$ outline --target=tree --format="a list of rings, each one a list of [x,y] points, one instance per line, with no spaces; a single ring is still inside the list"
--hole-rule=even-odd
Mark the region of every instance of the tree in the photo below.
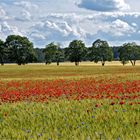
[[[79,61],[80,63],[86,54],[86,48],[84,43],[80,40],[72,40],[74,41],[70,42],[69,46],[66,50],[66,55],[71,62],[75,62],[75,65],[78,66],[79,65]]]
[[[133,67],[134,65],[135,67],[136,61],[137,60],[138,60],[140,56],[140,47],[135,44],[137,43],[132,42],[134,43],[126,43],[121,46],[118,51],[119,53],[119,57],[121,62],[123,62],[123,66],[127,61],[130,61]]]
[[[35,48],[34,50],[36,55],[37,61],[37,63],[44,63],[45,61],[45,56],[43,52],[44,49],[42,48]]]
[[[64,53],[63,49],[62,49],[59,47],[58,47],[55,54],[54,59],[53,61],[58,63],[56,64],[59,65],[59,62],[63,62],[64,60]]]
[[[36,58],[35,53],[33,47],[33,43],[29,41],[27,37],[23,37],[18,35],[11,35],[7,37],[5,44],[7,46],[8,50],[8,56],[11,61],[17,63],[19,65],[23,64],[27,64],[27,63],[35,61]]]
[[[0,61],[1,65],[4,65],[4,61],[5,53],[4,43],[1,39],[0,41]]]
[[[64,57],[64,53],[63,53],[62,49],[61,49],[59,44],[55,44],[53,41],[52,43],[48,44],[44,50],[43,53],[44,51],[45,55],[46,64],[50,64],[52,62],[57,62],[57,64],[58,66],[60,62],[63,61]]]
[[[89,48],[89,55],[90,61],[94,61],[96,63],[98,63],[100,60],[102,64],[102,66],[104,66],[106,61],[111,61],[113,58],[113,54],[112,50],[109,46],[107,42],[108,41],[104,41],[99,39],[97,40],[93,43],[91,48]]]

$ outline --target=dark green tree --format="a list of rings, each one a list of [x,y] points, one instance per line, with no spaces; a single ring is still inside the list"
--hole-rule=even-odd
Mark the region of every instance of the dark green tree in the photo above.
[[[120,60],[121,61],[123,65],[129,61],[131,62],[132,66],[135,66],[136,62],[136,60],[140,59],[140,47],[138,46],[137,45],[137,44],[133,42],[134,43],[126,43],[121,46],[118,51],[119,52],[119,56]]]
[[[106,61],[112,61],[113,57],[113,53],[111,48],[109,46],[107,42],[108,41],[104,41],[99,39],[97,40],[93,43],[91,48],[89,48],[89,57],[90,61],[94,61],[96,63],[98,63],[100,60],[102,64],[102,66],[104,66]]]
[[[43,52],[44,49],[42,48],[35,48],[34,50],[36,55],[37,61],[37,63],[44,63],[45,61],[45,56]]]
[[[80,40],[72,40],[74,41],[70,42],[69,46],[66,50],[66,55],[69,61],[70,59],[71,62],[75,62],[75,65],[78,66],[79,65],[79,61],[80,63],[86,54],[86,48],[84,43]]]
[[[57,64],[58,66],[60,62],[64,62],[64,53],[63,48],[62,50],[59,46],[56,51],[55,56],[53,61],[58,63]]]
[[[33,47],[33,43],[29,41],[27,37],[23,37],[18,35],[11,35],[7,37],[5,44],[8,49],[8,56],[11,61],[12,62],[17,63],[19,65],[23,64],[23,65],[28,63],[30,62],[34,62],[36,59],[35,53]]]
[[[4,43],[1,39],[0,42],[0,61],[1,65],[4,65],[4,59],[6,54],[5,50]]]
[[[43,53],[44,51],[46,64],[50,64],[52,62],[57,62],[57,64],[58,66],[60,62],[63,61],[64,57],[64,53],[62,49],[61,49],[59,44],[55,44],[53,41],[52,43],[48,44],[44,50]]]

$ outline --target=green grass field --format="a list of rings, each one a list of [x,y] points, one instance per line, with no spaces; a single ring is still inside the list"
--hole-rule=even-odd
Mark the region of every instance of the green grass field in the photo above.
[[[63,95],[60,99],[55,99],[45,102],[40,102],[20,101],[12,103],[5,103],[0,100],[0,140],[140,140],[140,104],[129,105],[129,100],[127,99],[125,100],[126,104],[122,105],[119,104],[111,105],[108,104],[113,101],[109,99],[102,99],[94,100],[96,99],[71,100],[67,100]],[[26,80],[36,81],[41,80],[46,81],[50,80],[63,79],[66,81],[70,80],[75,81],[80,80],[81,78],[108,79],[118,79],[119,82],[133,81],[135,80],[140,81],[140,67],[139,63],[134,67],[129,65],[123,66],[118,63],[120,62],[114,62],[112,63],[107,63],[107,65],[103,67],[97,64],[89,63],[82,63],[78,68],[72,64],[66,63],[59,66],[59,67],[54,64],[47,66],[43,64],[34,64],[22,66],[12,65],[6,65],[0,67],[0,81],[4,82],[15,81],[28,81]],[[3,90],[2,86],[5,86],[1,84],[0,91]],[[137,97],[136,101],[139,102],[140,97]],[[114,102],[119,102],[119,100],[115,99]],[[139,92],[135,94],[139,96]],[[139,91],[140,84],[138,88]]]

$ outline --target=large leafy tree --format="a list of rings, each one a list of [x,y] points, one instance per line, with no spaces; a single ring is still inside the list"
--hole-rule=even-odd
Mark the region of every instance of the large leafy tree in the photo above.
[[[135,67],[136,61],[137,60],[140,58],[140,47],[138,46],[137,45],[137,44],[133,42],[134,43],[126,43],[121,46],[118,51],[119,52],[119,56],[120,60],[123,64],[123,65],[128,61],[130,61],[133,67],[134,65]]]
[[[11,61],[12,62],[17,63],[19,65],[23,64],[27,64],[27,63],[35,61],[36,57],[35,58],[35,53],[33,47],[33,43],[29,41],[27,37],[23,37],[18,35],[11,35],[7,37],[5,44],[7,46],[8,50],[8,56]]]
[[[75,65],[78,66],[79,65],[79,61],[80,63],[86,54],[86,48],[84,43],[80,40],[72,40],[74,41],[70,42],[69,46],[66,50],[66,54],[68,58],[68,60],[72,61],[70,62],[75,62]]]
[[[110,48],[108,43],[106,42],[108,41],[104,41],[99,39],[97,40],[93,43],[91,48],[89,48],[89,57],[90,61],[94,61],[96,63],[98,63],[100,60],[102,64],[102,66],[104,66],[106,61],[111,61],[113,58],[113,53],[111,48]]]
[[[45,58],[46,64],[50,64],[52,62],[57,62],[57,64],[58,66],[60,62],[63,61],[64,57],[64,53],[62,49],[61,49],[59,44],[56,44],[53,42],[47,45],[46,46],[46,47],[43,52],[44,52],[45,56]]]
[[[5,55],[5,50],[4,43],[1,39],[0,41],[0,61],[1,65],[4,65],[4,60],[6,53]]]

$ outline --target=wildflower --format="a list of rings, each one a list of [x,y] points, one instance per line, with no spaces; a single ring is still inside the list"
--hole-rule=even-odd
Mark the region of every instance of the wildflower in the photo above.
[[[129,102],[129,105],[133,105],[132,101],[130,104]]]
[[[42,135],[41,133],[36,136],[40,137],[42,136]]]
[[[126,103],[124,101],[120,101],[119,104],[122,105]]]
[[[82,122],[82,125],[84,125],[84,122]]]
[[[27,133],[30,133],[30,130],[26,130]]]
[[[95,105],[96,109],[97,108],[101,106],[98,104]]]
[[[127,111],[123,109],[122,111],[125,112]]]
[[[110,105],[114,105],[115,103],[116,102],[111,102]]]
[[[4,116],[7,117],[8,115],[7,111],[6,113],[5,111]]]

